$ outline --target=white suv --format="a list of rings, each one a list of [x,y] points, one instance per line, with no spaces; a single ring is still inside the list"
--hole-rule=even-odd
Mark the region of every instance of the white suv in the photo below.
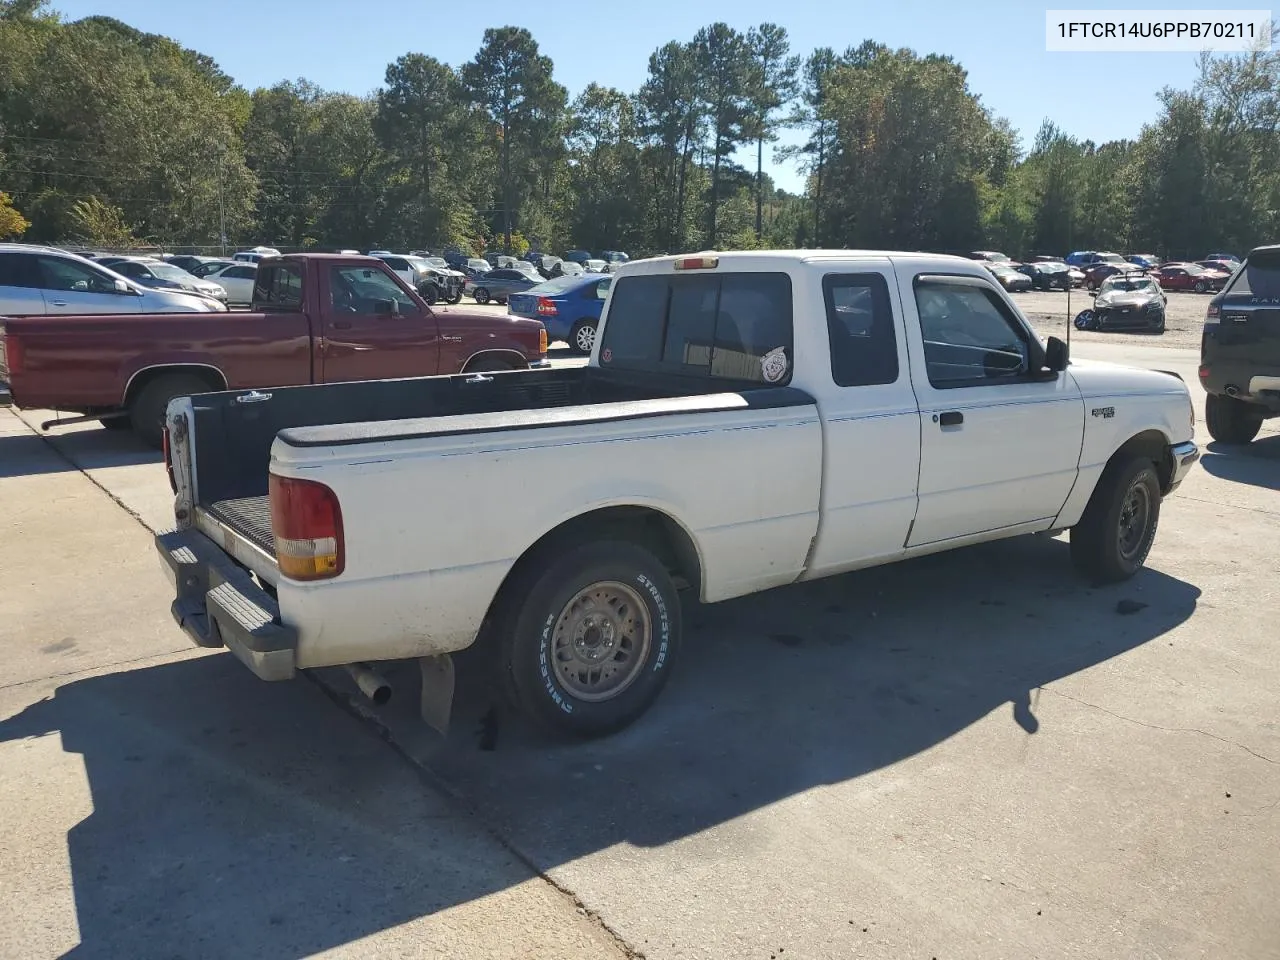
[[[0,244],[0,316],[77,314],[196,312],[226,312],[226,305],[206,297],[180,292],[147,288],[87,259],[53,248],[19,244]]]

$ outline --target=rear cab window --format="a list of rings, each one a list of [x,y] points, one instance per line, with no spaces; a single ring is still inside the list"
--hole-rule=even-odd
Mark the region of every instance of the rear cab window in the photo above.
[[[615,281],[599,357],[602,368],[670,374],[694,379],[776,386],[790,383],[793,357],[793,316],[791,279],[780,271],[629,276]]]
[[[899,370],[896,333],[887,282],[880,273],[828,274],[823,280],[833,381],[840,386],[847,387],[892,384],[898,380]]]
[[[253,299],[255,304],[272,311],[300,311],[302,307],[302,280],[301,267],[290,262],[257,266]]]

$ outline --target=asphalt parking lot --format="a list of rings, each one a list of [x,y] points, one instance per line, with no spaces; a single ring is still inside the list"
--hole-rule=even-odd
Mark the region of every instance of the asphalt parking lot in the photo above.
[[[170,593],[150,540],[172,517],[162,464],[128,437],[84,425],[39,437],[40,412],[0,411],[0,642],[6,663],[0,695],[0,956],[298,956],[767,958],[1255,958],[1280,956],[1280,669],[1274,545],[1280,537],[1280,423],[1245,449],[1219,448],[1200,435],[1205,458],[1165,507],[1147,570],[1129,584],[1095,589],[1073,575],[1063,538],[1007,541],[691,610],[685,660],[659,704],[638,725],[606,741],[576,746],[542,741],[511,721],[466,676],[450,736],[441,739],[416,721],[412,670],[390,670],[398,692],[384,709],[349,699],[341,677],[263,685],[225,653],[193,650],[168,615]],[[1164,337],[1073,333],[1074,354],[1176,370],[1194,387],[1195,351],[1177,348],[1174,310]],[[1018,296],[1028,313],[1052,316],[1062,293]],[[1208,298],[1175,294],[1186,323]],[[556,364],[582,362],[555,348]]]

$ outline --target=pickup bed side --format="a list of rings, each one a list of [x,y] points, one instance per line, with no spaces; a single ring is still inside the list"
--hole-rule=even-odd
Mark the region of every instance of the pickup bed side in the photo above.
[[[965,260],[930,255],[820,252],[729,254],[643,261],[622,269],[610,292],[590,365],[585,369],[290,388],[263,395],[216,394],[175,401],[168,412],[180,529],[157,540],[175,583],[210,581],[195,558],[214,553],[255,573],[259,585],[240,595],[289,636],[260,639],[219,602],[202,607],[180,588],[180,619],[200,642],[226,643],[266,679],[291,674],[292,668],[420,657],[426,677],[446,674],[441,656],[486,637],[502,685],[525,713],[565,733],[597,736],[634,721],[657,695],[679,653],[681,586],[712,602],[779,585],[1014,535],[1072,528],[1071,557],[1091,578],[1117,581],[1138,572],[1152,544],[1162,496],[1174,490],[1197,456],[1186,384],[1165,374],[1094,364],[1071,364],[1061,341],[1041,342],[984,270]]]

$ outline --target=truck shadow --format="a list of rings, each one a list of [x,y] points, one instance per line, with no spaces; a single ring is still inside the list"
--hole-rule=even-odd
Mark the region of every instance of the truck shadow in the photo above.
[[[161,452],[146,447],[128,431],[109,431],[97,427],[67,432],[43,434],[32,433],[0,436],[0,478],[37,475],[78,470],[88,470],[162,462]]]
[[[712,606],[689,608],[681,667],[653,709],[634,726],[607,740],[569,745],[541,741],[519,723],[504,721],[493,739],[492,714],[482,723],[472,698],[471,712],[445,745],[418,757],[501,828],[518,849],[544,870],[621,842],[646,847],[665,844],[819,785],[846,781],[927,750],[995,711],[1031,736],[1040,730],[1032,705],[1038,689],[1158,638],[1193,614],[1200,590],[1150,568],[1125,585],[1092,589],[1074,574],[1064,540],[1027,536],[788,588]],[[412,745],[406,716],[389,723],[392,738]],[[475,731],[485,727],[486,748],[479,749]]]
[[[0,725],[0,742],[60,732],[64,751],[82,754],[94,811],[67,833],[81,943],[70,956],[302,957],[513,887],[527,875],[514,859],[496,869],[491,842],[479,826],[444,810],[438,795],[377,738],[378,732],[418,762],[537,868],[547,870],[622,843],[654,848],[827,783],[846,781],[928,750],[993,712],[1031,736],[1041,729],[1033,707],[1035,690],[1155,640],[1193,614],[1200,591],[1152,569],[1120,587],[1090,589],[1073,575],[1064,542],[1031,537],[978,547],[687,611],[683,661],[665,694],[639,723],[612,738],[584,744],[549,743],[506,716],[494,721],[484,685],[463,683],[451,737],[426,736],[416,713],[413,667],[390,671],[398,693],[372,724],[358,724],[309,683],[262,684],[227,653],[72,682]],[[463,658],[463,681],[478,672]]]
[[[1235,446],[1212,442],[1207,445],[1200,462],[1207,472],[1218,478],[1273,490],[1280,490],[1280,435],[1264,434],[1246,446]]]
[[[64,752],[81,754],[92,799],[92,813],[66,832],[80,942],[67,956],[79,958],[276,958],[309,956],[516,885],[530,873],[464,816],[460,816],[366,726],[342,712],[312,683],[263,684],[229,655],[215,655],[65,683],[53,695],[0,723],[0,743],[59,733]],[[68,808],[50,796],[50,817]]]

